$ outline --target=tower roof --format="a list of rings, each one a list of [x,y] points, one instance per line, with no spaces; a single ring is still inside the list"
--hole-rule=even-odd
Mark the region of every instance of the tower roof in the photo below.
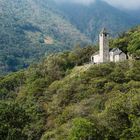
[[[108,33],[106,28],[103,28],[100,33],[101,34],[110,34]]]

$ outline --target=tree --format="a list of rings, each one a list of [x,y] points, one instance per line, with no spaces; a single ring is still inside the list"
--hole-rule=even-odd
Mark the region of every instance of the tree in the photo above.
[[[70,132],[69,140],[87,140],[91,138],[96,137],[96,132],[97,134],[95,127],[93,123],[92,123],[88,120],[84,118],[77,118],[73,120],[73,124],[72,128]]]
[[[27,136],[22,132],[23,128],[27,125],[30,119],[26,112],[23,108],[23,107],[18,104],[19,103],[11,102],[6,102],[0,101],[0,139],[7,140],[16,140],[20,138],[22,140],[26,140],[27,138]]]

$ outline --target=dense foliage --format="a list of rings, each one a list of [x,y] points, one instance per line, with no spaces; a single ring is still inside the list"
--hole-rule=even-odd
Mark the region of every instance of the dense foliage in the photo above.
[[[11,71],[15,71],[22,68],[27,67],[31,63],[39,60],[40,58],[53,52],[59,52],[64,50],[68,50],[72,48],[74,44],[79,43],[83,44],[84,43],[90,43],[90,39],[89,39],[83,34],[79,31],[62,16],[59,11],[57,11],[55,6],[52,0],[11,0],[0,0],[0,73],[5,73]]]
[[[129,55],[130,56],[135,59],[140,59],[140,26],[136,27],[135,27],[130,30],[127,32],[121,33],[118,38],[114,39],[113,38],[110,42],[110,47],[115,48],[113,47],[117,47],[119,48]]]
[[[104,140],[106,139],[111,140],[125,139],[123,140],[136,140],[140,138],[140,70],[140,60],[134,60],[116,63],[110,63],[98,65],[81,65],[89,61],[90,55],[96,51],[94,47],[88,47],[81,49],[78,46],[74,51],[51,55],[43,60],[41,63],[30,66],[27,70],[23,70],[0,78],[0,139],[7,140],[40,140],[85,140],[89,139]]]

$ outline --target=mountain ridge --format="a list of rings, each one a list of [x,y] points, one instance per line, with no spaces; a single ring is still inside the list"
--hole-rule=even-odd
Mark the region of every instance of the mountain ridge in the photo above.
[[[92,3],[89,5],[77,4],[73,3],[69,3],[69,6],[66,2],[64,3],[59,4],[60,10],[64,11],[65,16],[69,19],[71,23],[75,25],[80,31],[84,33],[88,36],[95,42],[96,39],[97,41],[97,36],[102,28],[105,27],[109,29],[111,34],[114,35],[124,31],[131,27],[140,23],[140,20],[137,19],[131,15],[126,12],[122,10],[120,10],[112,6],[105,2],[96,0],[96,1]]]

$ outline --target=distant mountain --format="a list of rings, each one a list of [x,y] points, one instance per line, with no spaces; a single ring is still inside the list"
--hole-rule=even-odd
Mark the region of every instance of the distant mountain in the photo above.
[[[45,0],[4,0],[0,0],[0,71],[14,71],[20,68],[28,66],[31,62],[36,61],[43,56],[52,52],[56,52],[61,51],[72,48],[76,43],[90,43],[91,41],[83,34],[65,19],[57,10],[53,1]]]
[[[62,3],[58,5],[61,11],[62,11],[72,24],[76,26],[81,32],[85,34],[93,40],[91,41],[95,41],[96,40],[98,36],[97,36],[101,28],[105,27],[109,29],[111,34],[114,35],[117,33],[121,32],[128,29],[128,28],[138,24],[140,23],[140,19],[139,21],[138,18],[134,17],[134,15],[131,15],[126,12],[120,10],[112,6],[105,2],[96,0],[95,2],[89,5],[78,4],[72,3]]]
[[[140,21],[140,9],[135,9],[137,10],[123,10],[126,12],[130,15],[134,17]]]
[[[27,67],[33,62],[40,60],[40,58],[53,52],[60,52],[65,50],[69,50],[77,44],[90,44],[96,41],[98,37],[99,32],[102,27],[107,27],[112,35],[116,35],[118,33],[123,31],[129,27],[133,26],[139,23],[139,20],[132,15],[126,14],[126,13],[115,8],[104,2],[98,1],[90,5],[86,5],[68,3],[64,3],[58,4],[51,0],[0,0],[0,74],[5,73]]]

